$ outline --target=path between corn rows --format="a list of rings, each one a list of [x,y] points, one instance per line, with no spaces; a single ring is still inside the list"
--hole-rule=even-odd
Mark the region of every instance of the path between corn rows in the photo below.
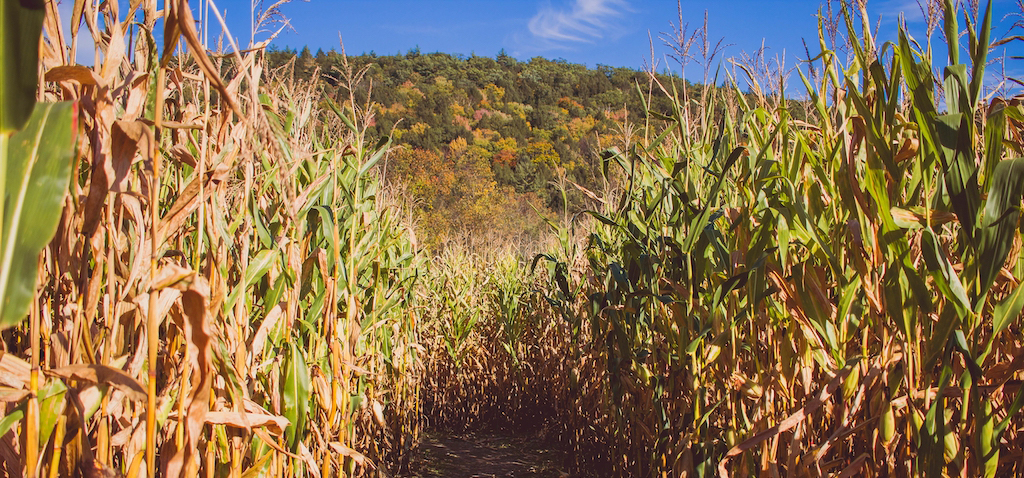
[[[423,438],[418,455],[412,461],[410,478],[449,478],[565,478],[570,476],[563,471],[564,452],[547,444],[533,436],[517,436],[499,433],[470,433],[458,435],[435,431],[428,431]]]

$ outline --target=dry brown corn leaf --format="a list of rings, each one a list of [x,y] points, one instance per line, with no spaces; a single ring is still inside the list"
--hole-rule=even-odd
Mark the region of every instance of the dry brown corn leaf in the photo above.
[[[285,417],[276,415],[237,412],[220,411],[216,412],[208,412],[206,416],[206,423],[217,425],[224,425],[236,428],[248,429],[257,428],[266,428],[271,434],[279,436],[283,434],[285,429],[290,423]]]
[[[922,228],[928,226],[928,217],[923,209],[911,210],[897,207],[893,207],[889,210],[897,226],[904,228]],[[930,210],[930,220],[932,226],[939,226],[956,220],[956,216],[952,213],[946,211],[934,210]]]
[[[125,57],[126,47],[124,40],[124,33],[120,22],[114,21],[109,23],[108,27],[110,30],[110,40],[104,53],[105,60],[100,75],[109,85],[119,73],[120,67]],[[109,2],[114,6],[117,2]]]
[[[18,402],[29,395],[29,390],[17,389],[6,387],[0,387],[0,402],[9,403]]]
[[[42,56],[47,64],[67,64],[65,51],[63,47],[66,44],[64,40],[64,34],[61,21],[56,2],[51,1],[46,3],[46,14],[44,22],[45,34],[44,48],[41,50]]]
[[[127,192],[127,179],[132,165],[141,160],[138,153],[143,157],[148,157],[154,138],[153,130],[142,121],[115,121],[111,129],[111,161],[114,175],[109,187],[111,191],[122,192]]]
[[[729,460],[757,446],[765,440],[791,429],[801,423],[808,417],[809,413],[819,408],[839,389],[847,375],[851,373],[853,367],[848,366],[841,369],[820,393],[809,400],[805,405],[778,424],[736,445],[723,457],[718,466],[719,476],[723,478],[730,476],[727,467]]]
[[[198,163],[195,157],[188,150],[186,146],[179,144],[171,147],[168,151],[170,158],[175,160],[183,165],[187,165],[193,168],[197,167]]]
[[[174,288],[183,291],[188,290],[192,284],[193,277],[195,276],[195,272],[189,269],[180,266],[171,262],[165,262],[160,268],[153,280],[151,286],[151,290],[159,290],[167,288]]]
[[[203,180],[204,201],[208,201],[216,192],[213,186],[226,179],[231,172],[234,155],[231,155],[231,159],[217,165],[215,169],[207,171],[204,178],[196,177],[185,187],[158,226],[159,230],[159,236],[165,241],[171,240],[188,218],[199,206],[200,179]]]
[[[180,36],[184,36],[193,57],[200,68],[210,81],[212,86],[221,93],[222,98],[237,115],[242,116],[241,111],[227,90],[219,72],[206,54],[195,27],[195,23],[190,9],[186,0],[170,0],[166,2],[165,37],[164,50],[161,59],[161,66],[166,66],[172,55]]]
[[[839,474],[837,478],[849,478],[855,476],[862,476],[862,469],[864,465],[870,457],[867,453],[863,453],[851,463]]]
[[[195,461],[200,455],[198,444],[210,412],[210,396],[214,373],[212,343],[212,317],[209,311],[210,288],[206,279],[189,271],[191,279],[173,282],[178,287],[187,286],[182,293],[181,303],[183,316],[171,316],[178,320],[176,325],[183,330],[188,343],[194,376],[198,378],[186,400],[186,415],[180,419],[185,427],[185,446],[177,451],[167,463],[165,469],[165,476],[183,476],[188,469],[186,465]]]
[[[70,25],[71,27],[71,34],[77,37],[80,26],[81,25],[86,4],[86,0],[75,0],[72,10],[72,16]]]
[[[113,386],[120,390],[130,399],[140,403],[146,400],[146,390],[144,386],[130,375],[122,370],[100,364],[77,364],[44,371],[47,375],[59,377],[66,380],[70,379],[97,384],[105,384]]]
[[[0,383],[15,388],[25,388],[30,379],[30,373],[31,367],[29,363],[9,353],[0,352]]]
[[[259,356],[263,351],[264,345],[270,331],[278,322],[284,313],[283,304],[278,304],[268,312],[254,335],[251,343],[249,349],[254,356]],[[249,372],[255,377],[256,370],[253,369]]]
[[[149,73],[131,72],[121,88],[121,94],[115,94],[116,98],[126,94],[124,111],[122,118],[126,121],[130,121],[135,120],[142,116],[145,110],[149,80]]]
[[[52,68],[45,73],[44,78],[46,82],[56,82],[75,81],[82,85],[100,85],[104,84],[102,79],[90,68],[79,65],[73,65],[69,66],[59,66]]]
[[[92,240],[94,249],[98,250],[102,248],[102,241],[97,232],[104,215],[104,205],[107,200],[112,182],[115,175],[110,153],[111,145],[111,129],[117,118],[117,112],[114,107],[108,89],[101,88],[106,93],[95,100],[94,122],[95,126],[90,137],[93,147],[93,152],[89,190],[84,207],[84,217],[81,230],[83,236]]]
[[[342,455],[350,458],[358,465],[362,467],[368,467],[372,469],[376,469],[375,465],[369,458],[355,450],[348,447],[339,442],[331,442],[330,445],[331,449]]]
[[[895,163],[899,163],[912,158],[915,156],[919,149],[919,139],[911,137],[906,139],[894,159]]]

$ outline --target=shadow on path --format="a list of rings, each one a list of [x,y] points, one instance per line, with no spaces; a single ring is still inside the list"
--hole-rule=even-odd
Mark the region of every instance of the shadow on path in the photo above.
[[[462,435],[449,435],[434,430],[425,434],[417,457],[413,460],[411,477],[424,478],[442,477],[461,478],[521,478],[525,477],[548,478],[567,478],[561,467],[565,453],[544,443],[538,438],[527,436],[514,436],[498,433],[473,433]]]

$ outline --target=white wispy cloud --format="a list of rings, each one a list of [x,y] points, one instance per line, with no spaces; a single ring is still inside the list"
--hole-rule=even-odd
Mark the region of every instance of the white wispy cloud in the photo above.
[[[615,28],[618,20],[631,10],[627,0],[572,0],[568,8],[557,8],[547,5],[541,8],[535,16],[529,20],[528,29],[535,37],[556,44],[591,42],[610,36],[615,36],[611,30]]]
[[[879,20],[883,23],[894,23],[898,20],[900,15],[903,15],[906,21],[911,24],[924,22],[925,17],[921,7],[928,2],[913,0],[882,0],[876,5],[869,3],[868,8],[869,15],[872,17],[872,21]]]

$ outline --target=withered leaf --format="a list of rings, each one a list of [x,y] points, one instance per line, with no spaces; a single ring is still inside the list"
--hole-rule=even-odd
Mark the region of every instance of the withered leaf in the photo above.
[[[26,388],[26,385],[30,379],[30,364],[12,354],[0,352],[0,383],[15,388]]]
[[[260,427],[266,428],[269,432],[277,436],[281,436],[290,422],[285,418],[281,416],[265,414],[236,412],[218,411],[220,412],[208,412],[206,416],[206,424],[225,425],[236,428],[250,429]]]
[[[72,65],[68,66],[59,66],[52,68],[45,73],[44,78],[46,82],[52,82],[75,81],[83,85],[99,85],[103,84],[102,79],[90,68],[79,65]]]
[[[184,36],[189,49],[197,64],[210,81],[211,85],[221,93],[223,98],[235,113],[242,117],[241,111],[227,90],[219,72],[206,54],[202,43],[195,28],[195,23],[190,9],[186,0],[173,0],[166,2],[165,39],[164,49],[161,61],[161,66],[166,66],[171,58],[180,36]]]
[[[143,157],[148,157],[154,140],[153,130],[141,121],[115,121],[111,129],[112,164],[114,172],[114,177],[110,184],[110,191],[127,192],[126,182],[131,166],[137,161],[135,160],[137,153],[141,153]]]
[[[376,469],[375,465],[369,458],[355,450],[348,447],[338,442],[331,442],[330,447],[336,452],[352,459],[361,467],[368,467],[372,469]]]
[[[147,399],[145,387],[129,374],[120,369],[98,364],[76,364],[55,369],[43,371],[48,375],[55,376],[65,379],[77,380],[97,384],[105,384],[113,386],[124,393],[131,400],[142,403]]]

